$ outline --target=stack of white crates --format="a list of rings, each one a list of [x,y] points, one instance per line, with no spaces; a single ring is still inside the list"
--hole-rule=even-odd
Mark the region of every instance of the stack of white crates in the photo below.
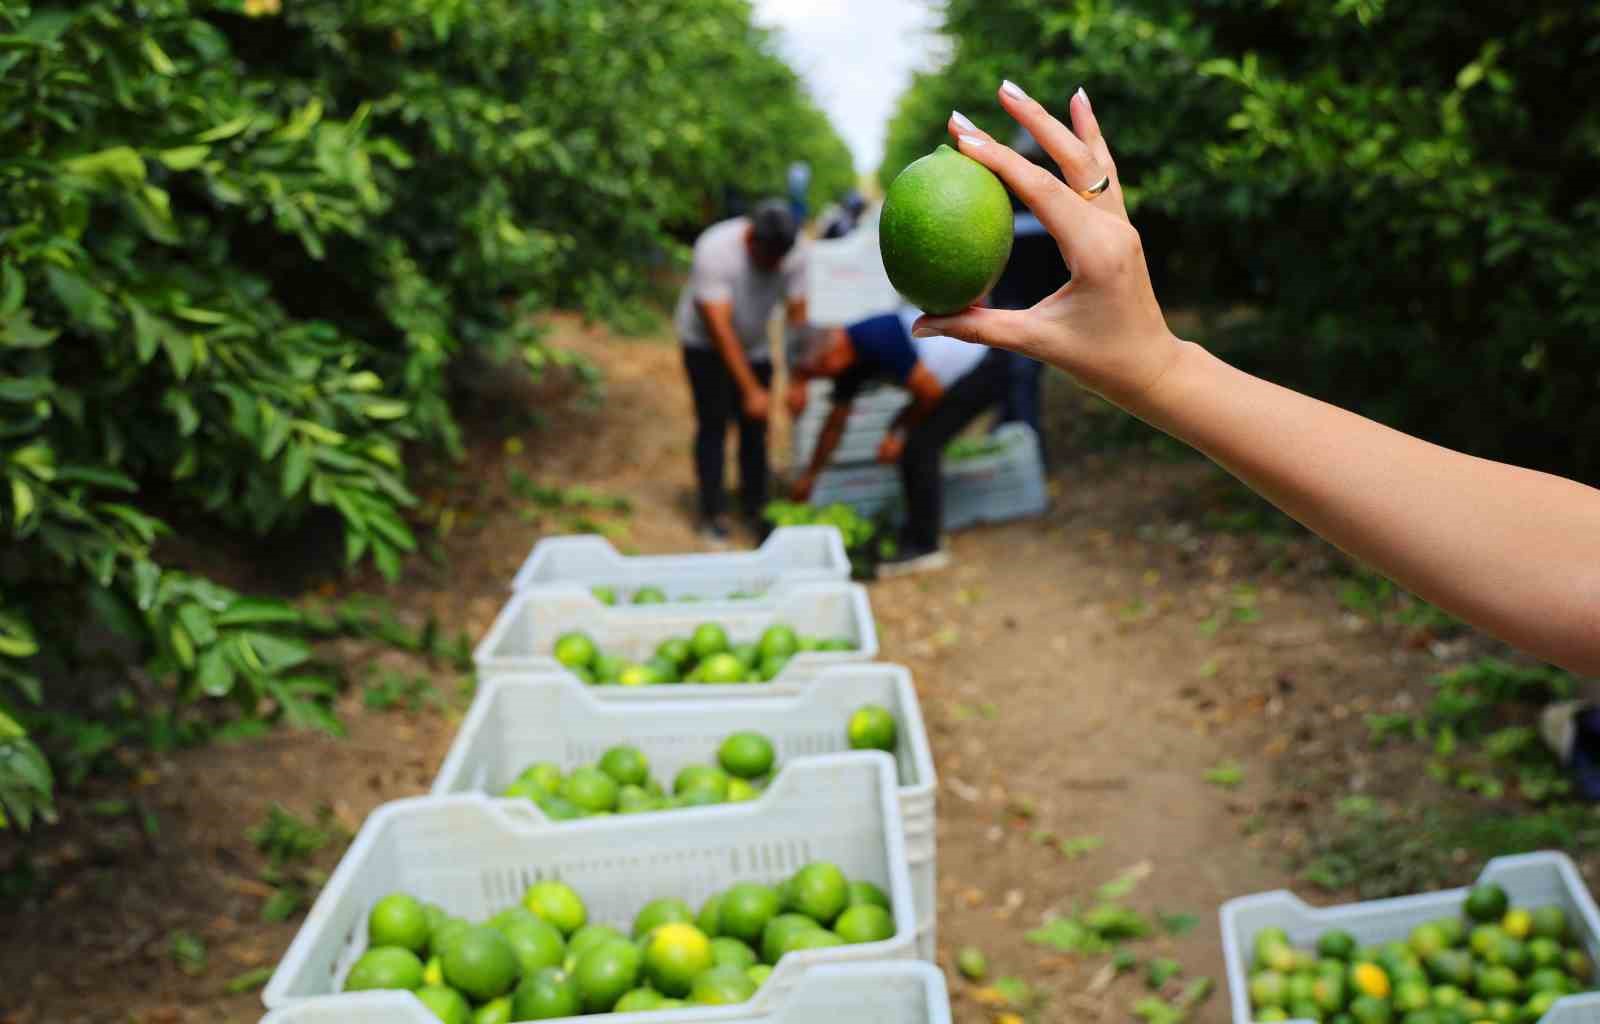
[[[775,884],[809,861],[825,860],[888,894],[895,932],[887,939],[784,954],[750,1000],[737,1007],[680,1009],[671,1020],[784,1023],[818,1019],[947,1024],[950,1010],[942,976],[929,964],[935,949],[935,789],[932,756],[911,676],[903,667],[877,663],[877,633],[865,589],[851,582],[840,534],[827,526],[779,529],[754,553],[627,557],[596,536],[540,541],[512,582],[510,599],[477,649],[478,692],[429,795],[386,804],[370,815],[322,891],[264,992],[268,1024],[427,1024],[436,1018],[409,991],[342,992],[346,976],[367,947],[367,916],[375,902],[390,892],[404,891],[469,921],[483,921],[542,879],[567,881],[583,896],[591,922],[625,927],[646,902],[665,893],[698,902],[740,880]],[[685,764],[714,762],[722,738],[746,729],[770,738],[780,766],[760,796],[745,802],[556,822],[529,799],[498,796],[529,762],[556,762],[564,772],[594,761],[612,745],[633,745],[666,777]],[[801,651],[768,683],[588,685],[554,659],[554,644],[563,633],[583,630],[606,652],[642,661],[664,638],[687,634],[701,622],[721,625],[732,643],[754,642],[772,624],[849,642],[850,650]],[[894,752],[849,750],[846,720],[863,703],[886,707],[897,721]],[[660,1015],[615,1014],[618,1024]],[[648,588],[656,603],[631,603]]]

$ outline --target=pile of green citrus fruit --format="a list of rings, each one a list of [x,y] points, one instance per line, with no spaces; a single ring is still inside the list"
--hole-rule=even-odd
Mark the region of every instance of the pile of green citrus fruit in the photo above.
[[[1449,917],[1416,926],[1405,940],[1361,948],[1349,932],[1334,930],[1320,935],[1314,951],[1294,949],[1282,929],[1266,928],[1255,936],[1253,973],[1248,984],[1255,1022],[1306,1019],[1341,1024],[1535,1024],[1560,997],[1585,990],[1591,982],[1593,968],[1560,907],[1512,908],[1503,887],[1488,882],[1471,888],[1464,906],[1465,918]]]
[[[656,899],[639,910],[628,931],[590,921],[587,909],[575,890],[557,880],[535,883],[519,903],[476,925],[400,892],[379,899],[368,916],[369,947],[349,972],[344,990],[411,989],[443,1024],[497,1024],[589,1014],[742,1003],[752,997],[781,957],[790,952],[889,939],[896,931],[887,896],[872,883],[848,880],[836,865],[820,861],[808,864],[777,886],[741,882],[707,900],[696,914],[682,899]]]
[[[691,763],[678,770],[670,792],[652,775],[648,758],[636,746],[618,745],[607,749],[595,764],[579,766],[566,774],[552,761],[530,763],[499,795],[531,799],[553,820],[569,820],[611,814],[629,814],[743,801],[757,797],[777,770],[776,748],[769,738],[755,731],[739,731],[726,736],[718,746],[715,764]],[[895,753],[899,731],[892,711],[869,703],[856,708],[846,724],[846,740],[850,749],[874,749]]]
[[[633,591],[628,602],[634,605],[664,604],[670,601],[683,602],[692,602],[702,600],[699,596],[687,594],[680,595],[675,598],[669,598],[664,589],[656,585],[642,585]],[[616,587],[608,585],[597,585],[590,588],[591,594],[604,605],[613,606],[619,604],[619,593]],[[742,590],[734,590],[721,598],[727,600],[740,600],[751,599],[762,596],[758,593]]]
[[[628,814],[749,800],[757,796],[776,768],[776,751],[770,739],[756,732],[744,731],[728,735],[718,747],[716,764],[695,763],[684,766],[675,776],[670,794],[650,773],[650,762],[636,746],[619,745],[606,750],[594,765],[582,765],[564,775],[557,764],[546,761],[530,764],[499,795],[532,799],[552,820],[564,820],[615,813]]]
[[[684,683],[728,684],[766,682],[775,677],[795,654],[806,651],[853,651],[854,645],[849,639],[802,636],[791,627],[780,624],[768,627],[755,643],[733,644],[725,628],[713,622],[699,625],[689,637],[672,637],[660,642],[653,655],[644,662],[629,662],[601,651],[590,635],[576,630],[557,637],[553,651],[555,659],[586,682],[597,685],[631,686]]]

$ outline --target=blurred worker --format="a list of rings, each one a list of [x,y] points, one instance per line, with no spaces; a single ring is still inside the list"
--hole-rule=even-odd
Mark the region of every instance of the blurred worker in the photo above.
[[[769,199],[757,203],[748,215],[722,221],[706,229],[695,242],[691,272],[676,306],[673,325],[681,342],[697,420],[694,459],[699,490],[699,527],[705,540],[725,544],[730,534],[724,514],[723,478],[727,427],[738,422],[741,512],[757,531],[768,488],[767,424],[773,368],[768,333],[770,318],[780,302],[785,302],[791,349],[802,334],[806,318],[804,246],[796,244],[797,224],[783,200]]]
[[[836,239],[846,236],[855,229],[866,206],[866,201],[858,191],[851,189],[841,198],[839,203],[832,207],[822,216],[819,237],[826,239]]]
[[[1008,190],[1014,211],[1014,242],[1007,265],[991,294],[990,306],[1001,309],[1029,309],[1067,284],[1070,274],[1057,244],[1037,218],[1016,195]],[[1008,422],[1022,422],[1032,428],[1038,437],[1040,457],[1044,457],[1044,436],[1041,424],[1041,391],[1043,363],[1018,354],[1010,364],[1010,385],[996,427]],[[1060,170],[1026,129],[1022,127],[1011,145],[1016,152],[1060,178]]]
[[[832,407],[819,436],[810,464],[792,486],[791,498],[806,501],[843,436],[853,401],[867,383],[881,379],[907,389],[912,399],[896,416],[877,452],[880,463],[899,463],[908,511],[895,556],[879,564],[880,575],[892,576],[945,567],[950,559],[939,543],[943,512],[941,457],[946,444],[982,413],[1003,403],[1007,392],[1011,354],[952,339],[936,337],[912,339],[909,330],[919,311],[909,307],[832,330],[817,346],[815,354],[796,370],[799,378],[832,378]]]
[[[787,185],[790,212],[797,226],[804,223],[808,210],[807,199],[812,173],[809,163],[802,161],[796,161],[790,164],[787,173]]]

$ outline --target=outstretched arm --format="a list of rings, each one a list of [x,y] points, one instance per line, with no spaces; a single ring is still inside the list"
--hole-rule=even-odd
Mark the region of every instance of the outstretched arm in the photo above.
[[[1000,90],[1001,103],[1049,152],[1067,177],[1064,184],[956,115],[949,124],[962,152],[992,169],[1023,199],[1055,237],[1072,272],[1072,282],[1030,310],[969,309],[951,317],[921,319],[917,334],[942,334],[1017,350],[1063,369],[1086,387],[1200,450],[1299,521],[1426,600],[1540,658],[1582,674],[1600,675],[1600,492],[1573,481],[1448,450],[1244,373],[1170,332],[1153,293],[1137,233],[1129,223],[1115,166],[1086,95],[1081,90],[1070,102],[1070,129],[1009,83]],[[1112,186],[1090,199],[1078,194],[1108,174]]]

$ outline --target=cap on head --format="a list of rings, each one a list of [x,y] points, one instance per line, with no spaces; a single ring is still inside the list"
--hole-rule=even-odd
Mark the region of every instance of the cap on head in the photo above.
[[[794,243],[797,235],[797,228],[794,217],[785,202],[775,199],[765,199],[756,204],[749,214],[752,241],[762,249],[779,257],[787,253]]]

